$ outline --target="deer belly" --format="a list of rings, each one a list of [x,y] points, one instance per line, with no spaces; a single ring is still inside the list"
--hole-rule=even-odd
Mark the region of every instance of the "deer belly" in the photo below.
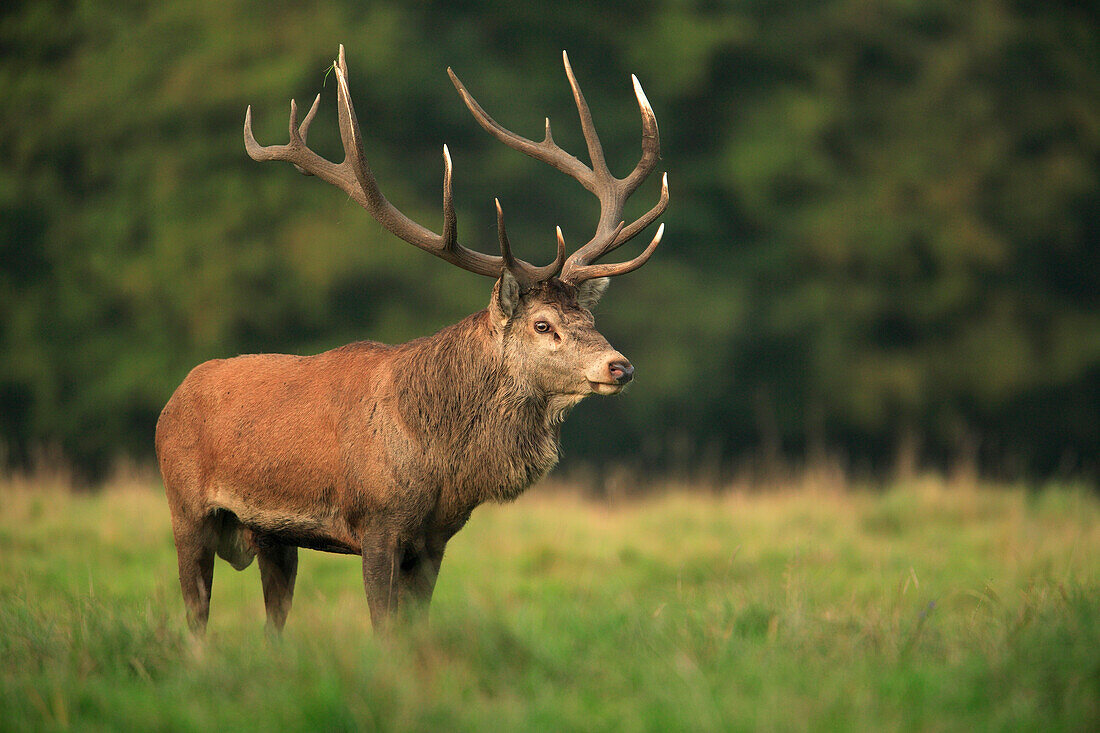
[[[283,492],[260,492],[254,488],[218,487],[211,497],[212,508],[225,510],[232,513],[242,525],[252,530],[260,541],[274,541],[312,549],[359,554],[361,544],[348,530],[333,490],[307,491],[288,496]]]

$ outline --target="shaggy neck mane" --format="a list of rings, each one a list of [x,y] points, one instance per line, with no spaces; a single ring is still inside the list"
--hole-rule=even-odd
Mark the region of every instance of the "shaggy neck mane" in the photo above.
[[[470,508],[486,501],[510,501],[551,469],[558,459],[559,427],[575,400],[564,401],[538,392],[509,373],[503,357],[501,337],[491,324],[489,313],[485,309],[433,335],[401,345],[394,361],[394,379],[401,418],[428,460],[443,492],[454,492],[451,499]]]

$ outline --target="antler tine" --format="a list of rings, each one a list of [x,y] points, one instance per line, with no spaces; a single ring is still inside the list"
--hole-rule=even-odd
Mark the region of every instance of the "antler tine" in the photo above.
[[[318,110],[322,95],[318,94],[315,99],[310,109],[300,127],[299,132],[303,142],[306,142],[309,128]],[[292,98],[292,104],[294,101]]]
[[[564,67],[577,107],[583,134],[588,148],[593,173],[599,178],[607,179],[612,177],[606,165],[601,144],[593,122],[591,112],[577,82],[570,65],[567,53],[564,49],[562,53]]]
[[[543,281],[555,276],[560,272],[565,260],[564,240],[558,227],[558,244],[557,253],[554,261],[548,265],[535,267],[513,256],[505,227],[502,209],[499,199],[494,199],[497,217],[498,237],[504,265],[512,274],[523,289],[528,289]]]
[[[642,216],[623,229],[613,242],[600,256],[606,255],[634,237],[658,218],[667,208],[669,201],[669,194],[667,173],[663,173],[662,178],[662,184],[660,196],[657,204]]]
[[[516,273],[516,262],[511,250],[505,227],[502,209],[499,199],[494,199],[496,209],[498,236],[500,248],[505,267],[515,275]]]
[[[565,243],[562,231],[560,226],[556,226],[557,252],[555,262],[556,270],[553,274],[557,275],[561,270],[565,260]]]
[[[452,179],[452,163],[447,145],[443,144],[444,168],[443,205],[444,222],[443,235],[444,242],[457,243],[457,219],[453,202]]]
[[[633,259],[622,263],[610,263],[589,265],[582,268],[575,269],[569,281],[575,284],[590,279],[602,277],[610,277],[628,273],[640,267],[646,263],[657,247],[663,236],[665,226],[662,222],[650,243],[643,252]]]
[[[333,64],[337,80],[338,111],[340,134],[345,153],[345,160],[338,164],[325,159],[309,148],[306,142],[309,128],[319,108],[320,94],[299,127],[296,101],[291,100],[288,145],[261,146],[255,139],[251,125],[251,106],[246,111],[244,126],[244,142],[247,153],[256,161],[278,160],[290,162],[303,174],[313,175],[339,188],[365,209],[389,231],[405,241],[469,271],[496,278],[500,275],[505,264],[503,257],[484,254],[463,247],[457,240],[457,222],[453,200],[452,176],[453,168],[449,150],[444,145],[443,218],[443,233],[438,235],[407,217],[386,199],[379,188],[364,154],[359,124],[350,97],[345,49],[340,45],[338,58]],[[525,279],[551,277],[560,271],[565,256],[560,256],[554,265],[539,268],[516,258],[512,269]]]
[[[659,130],[655,114],[646,96],[636,75],[632,74],[631,79],[640,110],[642,121],[642,156],[635,168],[624,180],[624,187],[628,194],[634,192],[641,183],[653,171],[660,156]]]
[[[305,144],[309,128],[318,110],[321,97],[318,94],[300,127],[298,125],[298,121],[296,100],[291,99],[290,104],[289,134],[291,139],[300,138],[303,145]],[[300,173],[307,176],[312,176],[313,174],[298,164],[294,164],[295,169]]]

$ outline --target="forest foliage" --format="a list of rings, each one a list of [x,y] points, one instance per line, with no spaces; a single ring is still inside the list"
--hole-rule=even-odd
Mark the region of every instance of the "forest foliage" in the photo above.
[[[534,138],[549,115],[559,144],[583,157],[584,146],[559,60],[566,48],[591,105],[614,171],[629,171],[639,152],[639,123],[628,74],[637,73],[658,115],[672,196],[665,241],[645,269],[617,279],[597,315],[602,330],[637,365],[639,381],[625,397],[582,404],[563,432],[568,461],[592,458],[668,467],[704,456],[844,454],[855,465],[887,466],[902,452],[935,464],[967,459],[1010,472],[1094,471],[1100,440],[1100,38],[1095,15],[1074,3],[986,0],[801,1],[541,3],[269,2],[192,0],[164,3],[23,0],[0,15],[0,439],[16,464],[48,445],[93,474],[118,455],[148,457],[158,411],[190,368],[206,359],[256,351],[312,353],[362,338],[393,342],[427,334],[485,305],[491,285],[394,239],[342,194],[283,165],[254,163],[244,154],[240,128],[249,103],[261,143],[285,143],[287,100],[324,97],[309,140],[330,158],[338,154],[334,84],[325,72],[343,42],[368,156],[386,195],[414,218],[438,230],[443,142],[453,154],[460,237],[486,252],[494,249],[492,197],[501,196],[520,257],[547,262],[558,223],[571,243],[585,241],[596,223],[596,202],[575,182],[495,142],[471,120],[444,72],[450,65],[501,124]],[[658,195],[656,179],[641,188],[627,213],[645,211]]]

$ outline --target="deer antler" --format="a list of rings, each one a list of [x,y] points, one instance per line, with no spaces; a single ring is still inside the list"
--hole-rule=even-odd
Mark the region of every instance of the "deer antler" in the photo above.
[[[320,156],[307,146],[306,138],[320,101],[319,94],[299,128],[296,102],[291,100],[289,128],[290,142],[285,145],[260,146],[255,139],[251,127],[251,106],[247,108],[244,124],[244,143],[249,156],[258,161],[277,160],[291,162],[302,174],[313,175],[343,191],[364,208],[385,228],[403,240],[468,271],[496,278],[506,267],[521,284],[527,286],[548,279],[561,271],[564,259],[564,248],[559,243],[558,256],[549,266],[537,267],[511,256],[504,233],[503,220],[499,220],[502,256],[491,256],[463,247],[457,240],[457,225],[452,192],[452,165],[448,149],[444,145],[443,218],[443,233],[438,235],[407,217],[384,197],[377,184],[363,150],[360,129],[350,97],[344,46],[340,45],[338,60],[334,64],[337,80],[339,126],[345,157],[343,162],[336,164]]]
[[[663,177],[660,198],[655,206],[628,226],[621,218],[625,202],[653,170],[659,157],[659,134],[656,118],[636,76],[631,77],[642,116],[642,156],[633,171],[623,179],[616,178],[607,167],[601,145],[593,123],[591,113],[572,71],[567,54],[563,51],[564,66],[576,103],[591,162],[591,168],[557,145],[552,138],[550,120],[546,119],[545,136],[542,142],[535,142],[507,130],[490,117],[472,96],[450,68],[447,72],[471,113],[483,128],[506,145],[552,166],[574,178],[600,200],[601,214],[594,237],[565,260],[560,279],[575,285],[587,279],[625,274],[645,264],[661,240],[664,229],[663,223],[646,249],[632,260],[614,264],[593,264],[598,260],[634,237],[663,213],[669,202],[667,172]],[[564,245],[558,229],[559,257]]]

